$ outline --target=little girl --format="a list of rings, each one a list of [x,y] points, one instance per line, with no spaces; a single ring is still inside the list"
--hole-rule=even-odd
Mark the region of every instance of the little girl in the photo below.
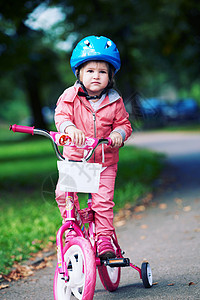
[[[131,134],[132,130],[131,125],[128,119],[129,116],[125,109],[122,98],[113,88],[113,78],[115,73],[119,70],[121,65],[119,52],[114,43],[109,39],[105,37],[89,36],[80,41],[73,51],[70,62],[73,72],[78,79],[73,86],[65,90],[58,100],[55,112],[55,122],[58,131],[65,133],[69,136],[76,145],[81,146],[85,141],[85,137],[105,138],[110,137],[112,141],[112,147],[104,144],[104,160],[102,157],[102,150],[99,145],[89,162],[101,163],[104,168],[101,173],[99,189],[98,193],[92,193],[92,208],[95,213],[95,222],[97,241],[97,249],[99,258],[115,257],[115,253],[111,241],[111,237],[114,231],[113,222],[113,208],[114,204],[113,200],[115,180],[117,171],[117,163],[119,159],[119,148],[123,143]],[[82,160],[84,150],[68,148],[63,150],[63,155],[73,160]],[[59,183],[56,189],[56,198],[63,220],[65,217],[65,200],[64,193],[59,190]]]

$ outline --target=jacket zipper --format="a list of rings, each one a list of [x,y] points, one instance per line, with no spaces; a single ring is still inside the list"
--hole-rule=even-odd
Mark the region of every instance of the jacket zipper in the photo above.
[[[96,116],[95,112],[92,112],[94,124],[94,136],[96,139]],[[94,163],[95,161],[95,150],[93,156],[94,154]]]
[[[95,112],[92,112],[93,116],[94,126],[94,136],[96,139],[96,116]]]
[[[96,112],[93,112],[91,110],[88,106],[86,106],[84,102],[80,99],[80,96],[79,98],[80,100],[87,109],[91,112],[93,116],[94,126],[94,136],[96,139],[96,113],[97,111],[105,107],[106,105],[107,107],[110,103],[107,104],[103,106],[98,109],[97,110]],[[94,159],[94,163],[95,161],[95,151],[93,155]],[[119,98],[114,101],[112,102],[116,102]]]

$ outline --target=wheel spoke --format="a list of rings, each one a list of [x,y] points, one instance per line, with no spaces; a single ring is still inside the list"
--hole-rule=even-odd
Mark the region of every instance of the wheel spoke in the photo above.
[[[75,273],[76,279],[77,277],[76,284],[77,286],[81,286],[82,287],[84,285],[85,275],[83,272],[84,262],[83,258],[81,253],[78,254],[78,259],[75,264]]]
[[[112,268],[108,266],[107,267],[107,271],[109,276],[112,281],[112,282],[116,282],[118,278],[118,268],[116,267]]]
[[[81,289],[77,287],[76,288],[72,288],[72,291],[74,295],[76,298],[81,300],[82,298],[82,289]]]
[[[69,273],[70,279],[70,283],[71,287],[81,287],[83,286],[85,277],[83,271],[83,264],[84,262],[81,253],[76,253],[76,255],[72,255],[70,258],[72,265],[72,269]]]
[[[71,298],[71,288],[69,284],[66,284],[65,293],[64,297],[65,295],[65,299],[69,299],[70,300]]]

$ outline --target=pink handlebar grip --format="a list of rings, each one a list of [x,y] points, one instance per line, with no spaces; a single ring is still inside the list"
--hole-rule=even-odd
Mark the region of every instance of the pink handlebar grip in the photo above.
[[[34,125],[33,127],[25,126],[18,125],[14,124],[15,125],[10,125],[10,130],[14,131],[12,132],[17,132],[26,133],[34,135]]]

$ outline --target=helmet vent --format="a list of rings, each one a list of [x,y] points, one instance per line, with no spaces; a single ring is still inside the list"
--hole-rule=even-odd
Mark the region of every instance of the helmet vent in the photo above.
[[[107,41],[106,45],[105,49],[106,47],[106,49],[110,47],[112,43],[110,42],[112,41]]]
[[[89,41],[90,40],[86,40],[83,42],[87,45],[86,46],[90,47],[91,45]]]

